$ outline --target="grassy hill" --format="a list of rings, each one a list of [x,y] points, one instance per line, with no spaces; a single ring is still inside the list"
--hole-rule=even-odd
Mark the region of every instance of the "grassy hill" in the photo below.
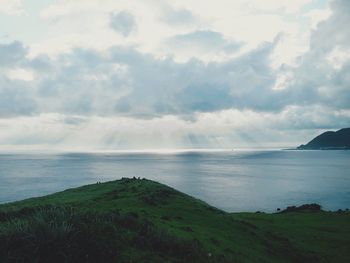
[[[253,213],[227,213],[210,206],[205,203],[159,183],[143,179],[123,179],[116,181],[94,184],[68,190],[44,197],[29,199],[0,206],[0,262],[7,262],[348,262],[350,255],[350,212],[329,212],[304,210],[275,214]]]

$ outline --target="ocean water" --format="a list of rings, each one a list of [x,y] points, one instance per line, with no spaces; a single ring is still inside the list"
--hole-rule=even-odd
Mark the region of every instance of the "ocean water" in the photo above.
[[[272,150],[247,151],[240,150],[236,151],[192,151],[160,153],[155,152],[81,153],[0,154],[0,203],[8,202],[36,196],[40,196],[81,185],[118,179],[124,177],[138,177],[151,179],[164,183],[193,196],[201,199],[210,204],[230,212],[245,211],[259,211],[272,212],[279,208],[284,208],[290,205],[300,205],[306,203],[319,203],[327,210],[350,208],[350,151],[294,151]]]

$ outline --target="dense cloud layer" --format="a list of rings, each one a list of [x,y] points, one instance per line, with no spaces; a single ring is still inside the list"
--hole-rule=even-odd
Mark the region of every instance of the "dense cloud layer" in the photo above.
[[[124,114],[136,116],[173,114],[177,115],[216,111],[233,108],[238,109],[249,109],[265,111],[279,110],[293,102],[284,100],[285,91],[273,90],[275,76],[269,65],[269,56],[274,47],[274,43],[267,43],[254,50],[235,59],[222,62],[214,62],[207,64],[194,59],[184,63],[178,63],[171,59],[157,59],[150,55],[144,54],[130,48],[114,47],[104,52],[98,52],[91,50],[74,49],[70,53],[58,56],[54,61],[44,57],[37,57],[30,59],[25,58],[25,53],[7,58],[7,63],[33,72],[35,80],[29,81],[22,80],[20,75],[17,79],[10,79],[4,75],[2,89],[3,97],[11,98],[9,105],[11,109],[6,108],[6,104],[2,104],[3,115],[7,112],[11,115],[18,113],[25,114],[52,112],[88,115],[92,114],[103,115]],[[12,107],[23,107],[12,94],[28,93],[28,98],[36,106],[24,111]],[[7,49],[20,46],[17,42],[7,45],[3,45],[1,49]],[[40,68],[40,62],[47,65]]]
[[[93,114],[102,115],[124,114],[135,116],[165,115],[169,114],[182,115],[192,114],[196,112],[208,112],[229,109],[250,109],[256,111],[279,111],[290,105],[320,105],[331,106],[337,109],[347,109],[349,105],[348,70],[350,64],[346,63],[338,70],[332,68],[323,57],[315,60],[313,50],[306,54],[303,61],[299,67],[279,70],[277,72],[271,68],[269,59],[276,43],[266,43],[251,51],[238,57],[227,61],[207,63],[194,59],[184,63],[178,63],[171,59],[157,59],[150,55],[143,54],[131,48],[114,47],[102,52],[77,48],[66,54],[61,55],[53,59],[43,56],[35,57],[31,59],[26,58],[26,49],[18,42],[0,46],[0,53],[7,70],[2,70],[1,85],[1,99],[8,101],[1,104],[1,115],[27,114],[56,112],[89,115]],[[273,89],[278,75],[287,69],[294,76],[282,89]],[[9,69],[13,70],[17,68],[33,73],[33,80],[24,80],[21,75],[9,77]]]
[[[96,124],[98,118],[126,123],[128,127],[147,126],[147,120],[154,125],[158,122],[165,129],[166,125],[174,125],[177,137],[176,142],[183,146],[189,146],[183,141],[186,137],[191,145],[201,145],[195,137],[199,136],[202,143],[210,146],[215,143],[207,138],[231,138],[230,131],[248,134],[248,125],[237,125],[236,116],[242,124],[246,119],[251,126],[263,129],[324,129],[350,126],[350,33],[346,25],[350,24],[350,4],[345,0],[336,0],[331,3],[332,13],[328,19],[322,22],[311,32],[309,49],[292,64],[273,65],[272,60],[283,39],[283,34],[277,35],[270,41],[261,43],[253,48],[247,48],[247,44],[214,30],[191,29],[184,33],[168,35],[160,48],[172,50],[176,56],[158,56],[150,52],[145,52],[136,45],[114,45],[101,49],[78,46],[50,57],[46,54],[30,55],[31,47],[19,41],[0,43],[0,116],[3,120],[3,125],[9,125],[5,119],[10,117],[33,116],[59,116],[55,125],[67,127],[77,127],[81,131]],[[131,12],[121,10],[108,13],[107,26],[117,35],[129,40],[141,25]],[[173,9],[164,4],[164,16],[159,16],[159,21],[175,26],[194,23],[199,18],[184,8]],[[103,138],[97,139],[98,143],[106,144],[116,140],[114,135],[100,134]],[[214,129],[207,133],[202,130],[205,118]],[[52,141],[58,141],[69,136],[59,133]],[[110,129],[111,134],[117,132],[115,127]],[[138,132],[132,138],[137,141]],[[18,143],[14,138],[10,143]]]

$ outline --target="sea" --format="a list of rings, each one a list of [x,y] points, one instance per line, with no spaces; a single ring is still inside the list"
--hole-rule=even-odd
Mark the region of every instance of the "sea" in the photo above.
[[[151,179],[170,186],[192,196],[201,199],[209,204],[229,212],[275,212],[277,208],[283,209],[289,206],[310,203],[318,203],[326,210],[334,210],[350,208],[350,151],[335,150],[331,151],[268,150],[253,150],[189,150],[167,151],[138,151],[71,153],[0,153],[0,204],[49,194],[82,185],[115,180],[125,177],[137,177]]]

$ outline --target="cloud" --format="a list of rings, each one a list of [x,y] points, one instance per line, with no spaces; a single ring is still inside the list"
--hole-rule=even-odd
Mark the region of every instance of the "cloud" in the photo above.
[[[3,13],[9,15],[19,15],[23,13],[22,2],[21,0],[0,0],[0,14]]]
[[[307,107],[289,107],[280,112],[272,113],[265,113],[248,110],[227,110],[215,112],[196,113],[193,121],[185,120],[177,116],[169,115],[144,119],[121,116],[91,116],[67,115],[54,113],[23,117],[23,116],[5,119],[0,119],[0,144],[4,150],[7,144],[16,150],[34,147],[41,147],[45,149],[50,145],[50,150],[80,150],[121,149],[167,149],[200,147],[213,148],[251,147],[268,146],[286,147],[295,146],[305,142],[305,138],[311,138],[318,134],[325,129],[338,129],[347,124],[350,117],[350,111],[332,111],[314,106]]]
[[[344,67],[336,74],[329,76],[323,71],[330,68],[323,63],[317,71],[309,62],[312,50],[304,57],[305,61],[297,68],[281,68],[276,71],[271,66],[270,58],[279,41],[278,37],[272,42],[263,44],[253,50],[228,60],[207,63],[194,59],[181,63],[169,58],[159,58],[138,51],[134,48],[116,46],[104,51],[76,48],[70,52],[51,59],[43,55],[29,59],[25,55],[26,49],[21,43],[2,45],[3,50],[22,50],[22,56],[9,57],[7,52],[2,52],[8,62],[13,64],[15,71],[20,64],[27,68],[23,68],[37,77],[20,86],[27,85],[25,95],[35,101],[35,112],[46,113],[55,112],[63,114],[94,115],[113,115],[117,114],[139,118],[151,118],[155,116],[176,115],[188,118],[198,112],[212,112],[231,109],[260,111],[265,112],[279,112],[291,105],[325,105],[341,109],[348,108],[349,95],[347,95],[348,67]],[[209,31],[200,31],[192,34],[181,35],[177,40],[204,46],[210,50],[221,45],[220,50],[231,43],[226,40],[218,33]],[[16,108],[10,107],[2,111],[10,115],[22,113]],[[8,86],[18,86],[14,78],[6,79]],[[280,75],[289,74],[282,84]],[[275,90],[276,84],[282,87]],[[10,90],[2,88],[4,93]]]
[[[303,15],[311,20],[311,25],[312,29],[316,29],[318,24],[322,21],[327,19],[331,14],[331,11],[328,9],[315,9],[317,10],[312,10]]]
[[[0,76],[0,118],[3,117],[7,118],[8,117],[20,116],[33,114],[37,110],[36,100],[30,87],[28,87],[28,82],[24,83],[21,81],[10,81],[2,76]]]
[[[299,58],[299,64],[295,67],[283,69],[293,76],[286,87],[289,92],[292,99],[296,104],[303,105],[308,105],[315,104],[328,106],[338,110],[350,108],[350,89],[349,85],[350,77],[350,56],[345,55],[350,49],[350,33],[344,25],[350,22],[350,6],[348,1],[338,0],[334,0],[331,5],[332,13],[327,20],[320,22],[315,30],[311,33],[309,51]]]
[[[123,12],[116,13],[112,13],[110,19],[110,25],[112,29],[126,37],[133,31],[136,29],[136,24],[135,20],[133,16],[127,12],[123,11]]]
[[[16,65],[20,62],[24,60],[24,56],[26,55],[28,50],[24,46],[21,42],[17,41],[15,41],[15,42],[3,44],[0,43],[0,68],[3,67],[7,67]]]
[[[224,39],[220,33],[208,30],[202,30],[198,31],[194,31],[189,33],[177,35],[173,37],[168,40],[169,45],[173,47],[177,47],[185,49],[192,49],[192,47],[201,49],[203,51],[210,52],[214,52],[219,50],[223,52],[236,52],[241,45],[241,44],[233,41],[229,41]]]
[[[255,50],[237,58],[224,62],[211,63],[198,67],[192,66],[193,73],[190,78],[191,82],[178,94],[178,101],[180,101],[180,108],[189,111],[213,111],[231,108],[242,109],[258,109],[263,111],[278,110],[284,107],[283,101],[278,98],[283,96],[281,92],[272,90],[272,86],[275,80],[269,64],[269,57],[274,47],[274,43],[267,43]],[[262,96],[255,96],[259,94]]]
[[[179,58],[185,61],[189,58],[194,57],[198,57],[205,61],[221,60],[223,57],[237,53],[243,44],[234,40],[225,39],[221,33],[209,30],[198,30],[187,33],[176,35],[169,38],[165,41],[165,45],[164,50],[169,49],[176,54],[177,58]]]
[[[290,37],[289,48],[285,48],[282,53],[300,55],[292,48],[295,44],[307,46],[307,41],[301,36],[300,27],[306,21],[293,18],[299,16],[312,0],[288,1],[281,1],[271,0],[262,2],[258,0],[239,0],[235,1],[221,0],[219,4],[209,1],[201,1],[195,0],[185,1],[181,0],[177,1],[118,1],[106,0],[102,6],[98,0],[77,0],[73,1],[61,0],[48,4],[39,14],[48,28],[46,33],[33,43],[35,49],[31,51],[34,55],[45,52],[55,55],[75,47],[88,48],[103,50],[115,45],[122,46],[137,46],[138,51],[152,54],[157,57],[172,56],[182,61],[191,58],[175,46],[164,46],[164,42],[172,37],[179,36],[198,31],[207,31],[219,33],[226,40],[233,40],[238,43],[245,43],[244,49],[253,49],[265,41],[272,41],[275,36],[281,32],[283,32]],[[203,52],[197,52],[193,54],[196,58],[207,61],[214,57],[217,60],[225,60],[224,52],[216,50],[207,55]],[[131,26],[132,22],[128,15],[116,22],[116,29],[118,33],[113,35],[111,15],[112,10],[119,20],[118,13],[130,15],[137,24],[137,30]],[[26,27],[27,23],[23,23],[22,28]],[[222,53],[217,55],[212,53]]]
[[[344,25],[347,25],[350,21],[350,5],[349,1],[343,0],[335,0],[331,2],[331,7],[332,13],[329,18],[323,21],[318,24],[316,30],[312,33],[311,38],[311,47],[314,51],[322,49],[325,53],[336,47],[340,46],[349,48],[350,40],[350,33]]]
[[[192,60],[185,63],[179,63],[171,59],[157,59],[150,55],[141,53],[132,48],[115,47],[103,52],[98,52],[93,50],[75,49],[69,53],[61,55],[53,59],[44,56],[40,56],[29,59],[23,53],[22,57],[6,58],[13,63],[13,72],[18,71],[16,64],[26,66],[22,71],[29,72],[37,77],[28,82],[26,91],[36,102],[38,112],[46,113],[51,112],[66,113],[88,115],[95,114],[102,115],[123,114],[137,116],[146,116],[170,114],[190,114],[197,111],[214,111],[233,107],[262,108],[265,102],[250,95],[251,92],[267,92],[265,100],[270,99],[269,87],[274,80],[269,69],[268,58],[274,44],[269,43],[246,55],[230,61],[205,64],[197,60]],[[7,78],[8,86],[17,86],[16,78]],[[25,50],[19,43],[10,46],[22,47],[20,50]],[[1,109],[7,113],[11,109]],[[1,88],[4,92],[9,90]],[[272,107],[270,102],[268,108]]]
[[[36,110],[35,93],[32,88],[33,77],[32,72],[20,67],[25,65],[27,61],[26,56],[28,51],[21,42],[16,41],[11,43],[0,44],[0,117],[6,117],[31,114]]]
[[[13,80],[17,80],[30,81],[34,80],[34,75],[32,71],[21,68],[16,68],[14,69],[9,71],[7,75],[9,79]]]
[[[161,20],[168,24],[172,26],[176,26],[187,25],[195,22],[197,20],[196,19],[193,14],[189,10],[185,9],[175,9],[170,6],[168,6],[164,4],[163,6],[164,12],[163,10],[163,15],[161,16]]]
[[[224,146],[232,143],[265,141],[274,144],[282,141],[297,142],[293,138],[293,132],[298,139],[306,135],[311,137],[320,130],[349,126],[350,120],[350,34],[345,25],[350,23],[350,4],[344,0],[336,0],[331,3],[331,15],[316,18],[320,23],[312,25],[310,33],[305,33],[310,43],[306,48],[291,40],[300,34],[287,22],[282,25],[275,24],[282,19],[277,14],[264,14],[274,11],[274,3],[288,13],[299,12],[308,1],[297,1],[295,5],[282,1],[270,0],[265,9],[256,4],[253,11],[258,13],[254,19],[247,23],[252,12],[245,18],[228,16],[222,6],[216,7],[222,11],[222,17],[210,17],[206,10],[201,17],[192,5],[195,1],[158,6],[153,1],[146,11],[136,8],[116,7],[113,0],[100,7],[93,1],[69,3],[65,6],[58,3],[44,12],[52,12],[58,20],[50,22],[56,27],[51,36],[80,40],[66,45],[65,52],[59,51],[53,55],[47,54],[45,48],[33,55],[32,46],[19,41],[0,44],[0,126],[0,144],[38,143],[64,145],[81,145],[121,147],[149,147],[153,145],[182,146]],[[254,41],[245,42],[249,35],[235,34],[241,30],[257,35]],[[88,45],[95,38],[109,40],[99,47]],[[64,28],[71,23],[72,29],[68,35],[56,33]],[[80,4],[89,11],[80,16],[77,8]],[[241,21],[242,28],[233,25],[233,30],[226,25],[234,22]],[[28,134],[22,135],[17,131],[23,131],[30,126]],[[88,17],[97,14],[99,23]],[[237,1],[229,5],[241,6],[243,2]],[[260,135],[251,135],[257,130],[262,131]],[[205,2],[199,9],[212,4]],[[133,10],[114,12],[110,10]],[[275,58],[284,55],[275,63]],[[88,21],[83,26],[81,21]],[[288,46],[295,43],[292,49]]]

